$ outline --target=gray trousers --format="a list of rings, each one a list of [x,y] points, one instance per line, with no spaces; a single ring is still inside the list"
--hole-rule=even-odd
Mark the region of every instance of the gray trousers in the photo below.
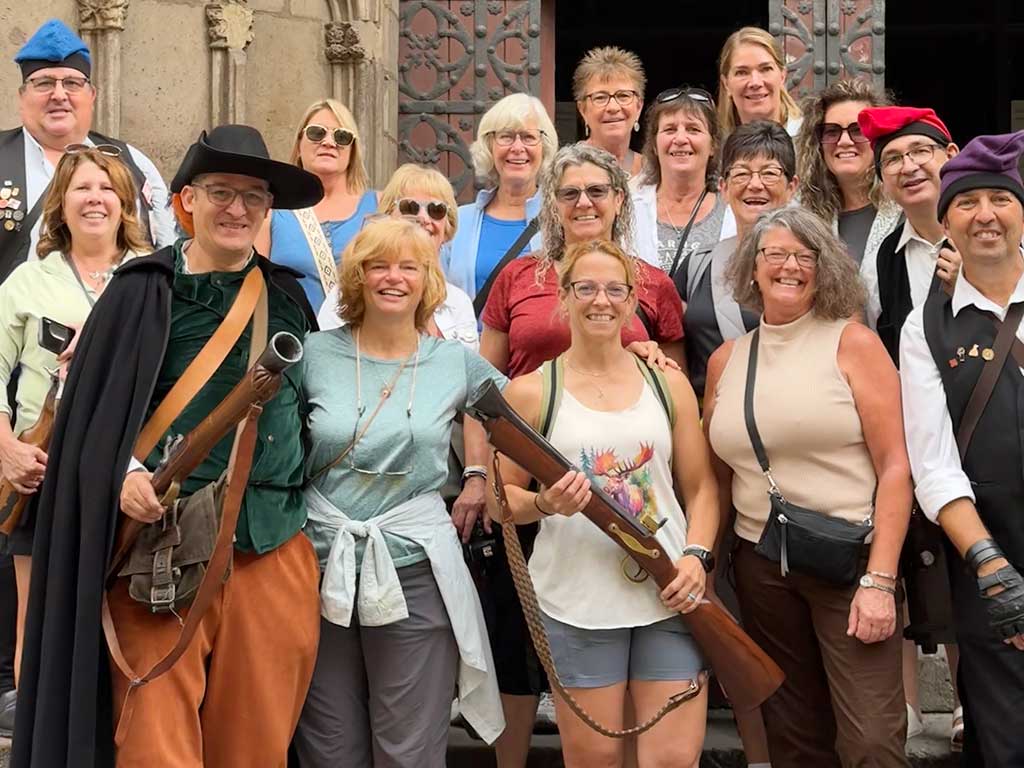
[[[452,628],[428,560],[397,570],[409,612],[408,618],[382,627],[360,627],[355,611],[350,627],[340,627],[321,619],[321,635],[314,675],[292,743],[300,768],[445,768],[451,704],[455,691],[459,656]]]

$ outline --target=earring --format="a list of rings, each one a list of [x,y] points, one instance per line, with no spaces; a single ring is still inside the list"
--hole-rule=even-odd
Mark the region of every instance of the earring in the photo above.
[[[590,130],[589,126],[590,125],[585,122],[585,138],[588,138],[590,134]]]
[[[636,122],[635,122],[633,127],[633,131],[637,133],[640,131],[640,126],[638,121]]]

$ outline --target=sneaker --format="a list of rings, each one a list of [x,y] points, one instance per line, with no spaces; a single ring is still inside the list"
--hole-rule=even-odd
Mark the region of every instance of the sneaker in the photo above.
[[[913,707],[908,702],[907,706],[907,741],[923,733],[924,727],[921,717]]]
[[[17,694],[15,690],[10,690],[0,696],[0,737],[12,738],[14,729]]]

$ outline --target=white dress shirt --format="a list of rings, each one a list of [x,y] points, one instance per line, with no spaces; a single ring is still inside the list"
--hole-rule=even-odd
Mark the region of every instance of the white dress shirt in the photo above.
[[[923,325],[923,306],[919,305],[910,312],[902,330],[900,348],[900,369],[905,433],[912,473],[916,483],[915,495],[926,516],[934,522],[943,506],[959,498],[975,500],[970,481],[962,467],[940,374],[926,340]],[[961,272],[952,294],[951,305],[954,317],[966,306],[972,305],[1004,319],[1008,308],[997,304],[983,295]],[[1024,275],[1010,296],[1010,304],[1024,301]],[[1017,329],[1017,337],[1024,342],[1024,321]]]
[[[175,222],[169,206],[170,198],[167,186],[153,162],[135,147],[128,145],[132,159],[145,176],[148,183],[147,188],[142,191],[151,204],[149,219],[150,230],[158,248],[173,244],[176,239]],[[43,147],[23,128],[24,137],[25,195],[25,213],[31,211],[42,193],[46,190],[56,170],[47,158]],[[28,257],[30,261],[37,259],[37,248],[42,220],[40,215],[32,229]],[[93,145],[91,138],[87,137],[85,143]]]
[[[919,307],[926,299],[934,272],[942,240],[935,244],[931,243],[916,232],[910,221],[906,219],[896,249],[898,251],[905,246],[904,255],[910,286],[913,307]],[[881,311],[879,291],[877,263],[878,253],[877,249],[872,253],[866,252],[861,267],[861,275],[868,293],[866,312],[867,323],[872,330],[877,330],[877,321]]]

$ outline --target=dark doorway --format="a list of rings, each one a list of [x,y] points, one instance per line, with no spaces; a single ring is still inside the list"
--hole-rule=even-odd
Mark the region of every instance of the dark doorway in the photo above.
[[[717,58],[724,40],[736,29],[748,25],[768,27],[768,0],[729,0],[725,2],[709,2],[705,0],[677,0],[673,2],[623,2],[619,0],[562,0],[555,5],[555,43],[556,65],[555,79],[556,123],[561,144],[582,138],[582,123],[576,114],[572,94],[572,74],[579,60],[589,48],[604,45],[616,45],[633,51],[642,59],[648,79],[647,94],[648,100],[664,89],[680,85],[702,86],[717,95]],[[639,150],[638,135],[634,139],[634,149]]]

